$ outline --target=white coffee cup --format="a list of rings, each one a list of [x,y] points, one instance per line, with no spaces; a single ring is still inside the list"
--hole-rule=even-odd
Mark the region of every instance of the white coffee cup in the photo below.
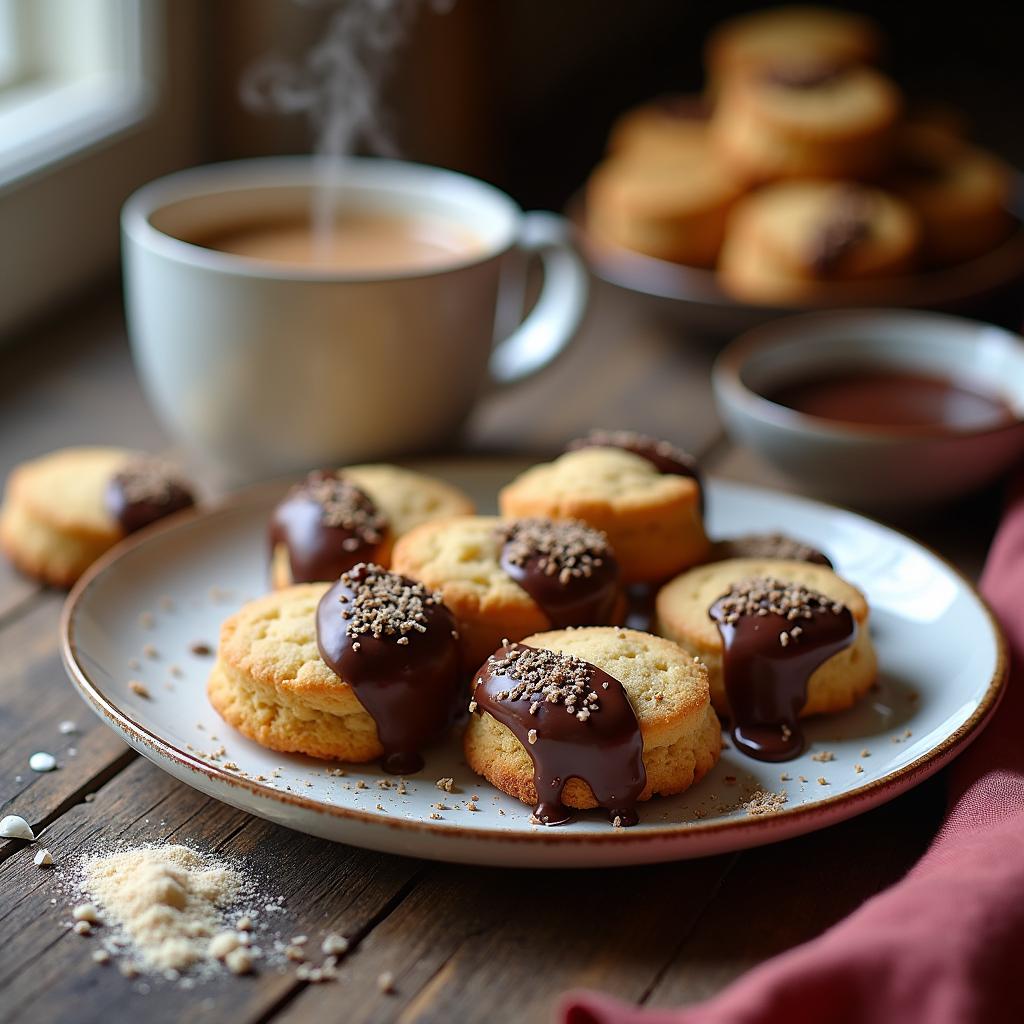
[[[506,194],[478,180],[451,171],[399,161],[349,157],[335,170],[338,207],[448,219],[471,233],[481,246],[440,269],[343,272],[251,259],[188,242],[244,222],[306,213],[322,172],[312,157],[285,157],[234,162],[195,168],[162,178],[142,188],[126,202],[122,215],[126,306],[133,353],[143,386],[164,426],[180,442],[233,483],[302,468],[393,456],[441,446],[453,437],[476,401],[495,388],[522,380],[548,365],[570,342],[586,305],[587,277],[561,218],[546,212],[524,213]],[[521,308],[521,255],[538,253],[545,273],[540,296],[528,316],[495,344],[495,325],[512,304]]]

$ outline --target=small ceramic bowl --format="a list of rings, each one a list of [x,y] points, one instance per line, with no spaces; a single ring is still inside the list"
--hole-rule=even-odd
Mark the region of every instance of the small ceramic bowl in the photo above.
[[[722,351],[712,373],[718,409],[732,437],[752,448],[808,493],[848,505],[876,509],[908,508],[952,499],[992,481],[1024,455],[1024,338],[992,325],[934,313],[881,309],[825,312],[779,319],[743,334]],[[802,413],[765,398],[781,386],[849,366],[942,378],[1004,399],[1017,421],[983,429],[928,428],[892,428],[847,423]]]

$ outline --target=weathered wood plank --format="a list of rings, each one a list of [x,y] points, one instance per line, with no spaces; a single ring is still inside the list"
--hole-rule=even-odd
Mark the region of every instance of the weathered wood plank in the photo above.
[[[0,630],[0,649],[3,653],[2,676],[0,683],[0,813],[18,813],[35,825],[45,823],[82,798],[135,755],[85,706],[68,681],[58,653],[58,620],[62,596],[48,591],[25,613]],[[60,766],[56,771],[38,774],[29,768],[28,759],[37,750],[55,754]],[[78,731],[63,735],[58,728],[63,721],[74,721]],[[0,848],[0,860],[9,852]]]
[[[708,998],[758,963],[816,936],[901,877],[920,857],[941,821],[945,796],[943,779],[941,775],[883,807],[839,825],[794,840],[744,852],[695,927],[649,995],[646,1003],[657,1006],[681,1005]]]
[[[147,405],[132,368],[119,297],[116,292],[105,292],[102,296],[79,307],[61,319],[33,328],[24,339],[14,341],[0,356],[0,480],[17,463],[61,447],[79,444],[122,444],[156,451],[166,446],[167,440]]]
[[[570,439],[596,426],[634,429],[661,436],[695,450],[702,450],[720,431],[707,379],[714,351],[706,345],[685,339],[663,322],[648,316],[634,317],[630,304],[616,288],[597,282],[585,326],[572,348],[552,367],[527,384],[487,397],[476,410],[465,433],[470,447],[506,451],[557,451]]]
[[[373,931],[344,966],[340,985],[347,1001],[346,1020],[353,1023],[387,1021],[531,1022],[547,1019],[553,1000],[566,988],[581,985],[600,986],[625,998],[639,999],[654,982],[725,877],[734,858],[725,856],[689,862],[624,870],[547,872],[432,865],[411,895]],[[295,1024],[328,1016],[337,998],[328,986],[305,989],[276,1019],[281,1024]],[[381,992],[380,977],[386,972],[394,975],[394,992]]]
[[[0,627],[13,616],[23,611],[30,601],[41,593],[42,589],[39,585],[23,576],[0,554]]]
[[[61,890],[61,879],[83,855],[122,840],[130,844],[177,842],[246,863],[252,869],[267,900],[279,898],[285,912],[268,916],[285,942],[298,933],[307,934],[314,951],[327,931],[348,935],[357,949],[361,937],[406,896],[421,869],[417,861],[375,854],[317,840],[250,817],[179,784],[141,758],[100,790],[92,803],[75,805],[46,831],[45,840],[57,863],[51,872],[33,866],[31,849],[22,849],[0,867],[0,986],[4,991],[6,1021],[66,1020],[72,1006],[78,1024],[144,1017],[151,1024],[187,1019],[260,1021],[302,987],[290,965],[287,969],[266,968],[255,976],[239,978],[225,974],[187,990],[164,980],[126,979],[112,966],[98,966],[90,959],[97,940],[84,939],[64,929],[70,901]],[[336,1000],[345,996],[340,988],[329,986]]]

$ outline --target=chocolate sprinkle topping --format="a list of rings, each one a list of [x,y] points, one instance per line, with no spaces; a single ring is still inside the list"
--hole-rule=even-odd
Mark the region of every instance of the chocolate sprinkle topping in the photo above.
[[[423,763],[420,750],[445,730],[455,711],[460,679],[460,655],[454,619],[439,594],[430,592],[421,584],[372,564],[360,563],[342,575],[319,602],[316,619],[318,649],[326,665],[352,687],[361,704],[376,723],[386,770],[401,773],[419,770]]]
[[[578,715],[599,710],[599,696],[592,686],[594,667],[577,656],[548,650],[519,646],[507,651],[502,656],[490,655],[486,665],[493,675],[502,675],[513,681],[516,685],[493,694],[497,701],[529,699],[531,703],[530,714],[536,714],[541,702],[562,705],[568,713]]]
[[[279,543],[286,546],[293,583],[333,580],[357,563],[373,557],[384,540],[388,527],[387,519],[364,492],[342,474],[329,471],[314,471],[300,484],[293,488],[274,512],[269,533],[271,554]]]
[[[766,558],[798,561],[832,567],[832,562],[824,553],[809,545],[779,532],[762,534],[749,534],[723,541],[716,546],[716,557],[720,559],[733,558]]]
[[[778,761],[798,756],[804,745],[797,718],[806,702],[808,681],[815,670],[832,656],[850,645],[856,636],[856,623],[847,606],[800,584],[767,577],[755,577],[738,582],[712,605],[708,614],[716,622],[723,641],[723,675],[732,717],[733,735],[738,748],[759,760]]]
[[[498,535],[503,544],[500,561],[503,569],[535,600],[556,628],[577,625],[607,624],[612,617],[618,596],[618,566],[605,535],[581,522],[572,520],[556,522],[544,519],[521,519],[499,526]]]
[[[317,472],[310,475],[300,489],[311,500],[321,506],[321,520],[326,527],[342,527],[353,534],[352,550],[359,544],[374,545],[380,543],[387,525],[386,519],[379,513],[370,498],[351,482],[342,476]]]
[[[109,481],[105,494],[105,505],[108,512],[119,523],[126,533],[131,533],[163,517],[194,505],[194,497],[190,488],[173,465],[158,457],[140,456],[129,461]]]
[[[342,574],[341,581],[352,593],[352,597],[345,595],[339,596],[340,616],[346,621],[345,634],[354,639],[368,633],[376,640],[404,636],[412,632],[426,633],[430,621],[428,615],[430,607],[443,603],[440,592],[430,593],[422,583],[412,581],[374,565],[359,563],[349,572]]]
[[[537,803],[535,819],[550,826],[568,821],[571,815],[560,799],[569,778],[579,778],[590,787],[599,805],[607,809],[610,819],[625,824],[637,823],[636,803],[646,784],[642,739],[636,716],[621,683],[595,666],[575,655],[507,643],[488,659],[476,675],[470,713],[487,713],[513,733],[532,759]]]
[[[505,544],[505,556],[512,565],[523,567],[536,555],[539,570],[549,576],[557,576],[563,584],[574,578],[591,577],[610,553],[606,535],[578,520],[554,521],[536,518],[518,520],[500,527],[499,532]]]
[[[764,616],[769,614],[781,617],[791,622],[813,618],[814,614],[829,611],[838,615],[846,606],[800,584],[783,582],[769,577],[757,577],[744,580],[734,584],[730,591],[716,602],[716,621],[733,624],[743,616]]]

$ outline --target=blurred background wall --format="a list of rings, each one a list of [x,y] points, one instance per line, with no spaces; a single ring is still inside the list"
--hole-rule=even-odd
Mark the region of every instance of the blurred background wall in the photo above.
[[[711,0],[458,0],[447,14],[424,9],[405,48],[396,56],[387,99],[403,155],[479,174],[513,193],[527,207],[561,208],[600,155],[608,125],[619,111],[660,92],[701,89],[701,44],[711,26],[734,13],[773,5]],[[868,13],[882,24],[891,40],[886,65],[915,101],[947,101],[966,111],[972,136],[1024,167],[1024,133],[1019,110],[1024,99],[1024,4],[983,2],[970,4],[856,3],[831,5]],[[249,113],[239,101],[238,82],[245,66],[270,51],[293,55],[303,52],[322,30],[332,7],[307,0],[208,0],[203,6],[203,148],[206,159],[224,159],[255,154],[309,151],[310,133],[301,120]]]
[[[298,60],[318,38],[339,6],[334,0],[0,0],[0,127],[17,94],[48,87],[61,124],[49,139],[49,122],[29,115],[29,149],[37,163],[21,166],[19,132],[0,129],[0,238],[4,288],[0,290],[0,345],[33,319],[46,316],[116,275],[119,257],[118,210],[129,193],[149,179],[191,164],[257,155],[310,152],[314,137],[302,117],[254,114],[240,102],[240,82],[246,69],[268,54]],[[624,109],[665,91],[697,92],[702,86],[701,46],[709,30],[724,18],[762,5],[719,0],[419,0],[419,16],[394,57],[383,103],[402,155],[478,174],[510,192],[526,207],[561,209],[600,157],[610,123]],[[978,0],[965,4],[855,2],[839,5],[875,16],[889,35],[888,68],[913,100],[945,102],[965,115],[970,136],[1024,168],[1024,137],[1019,110],[1024,102],[1024,4]],[[103,130],[61,99],[70,51],[89,50],[92,36],[119,53],[112,95],[105,102]],[[26,40],[26,82],[4,79],[4,42],[12,37]],[[15,12],[35,29],[4,23],[3,12]]]

